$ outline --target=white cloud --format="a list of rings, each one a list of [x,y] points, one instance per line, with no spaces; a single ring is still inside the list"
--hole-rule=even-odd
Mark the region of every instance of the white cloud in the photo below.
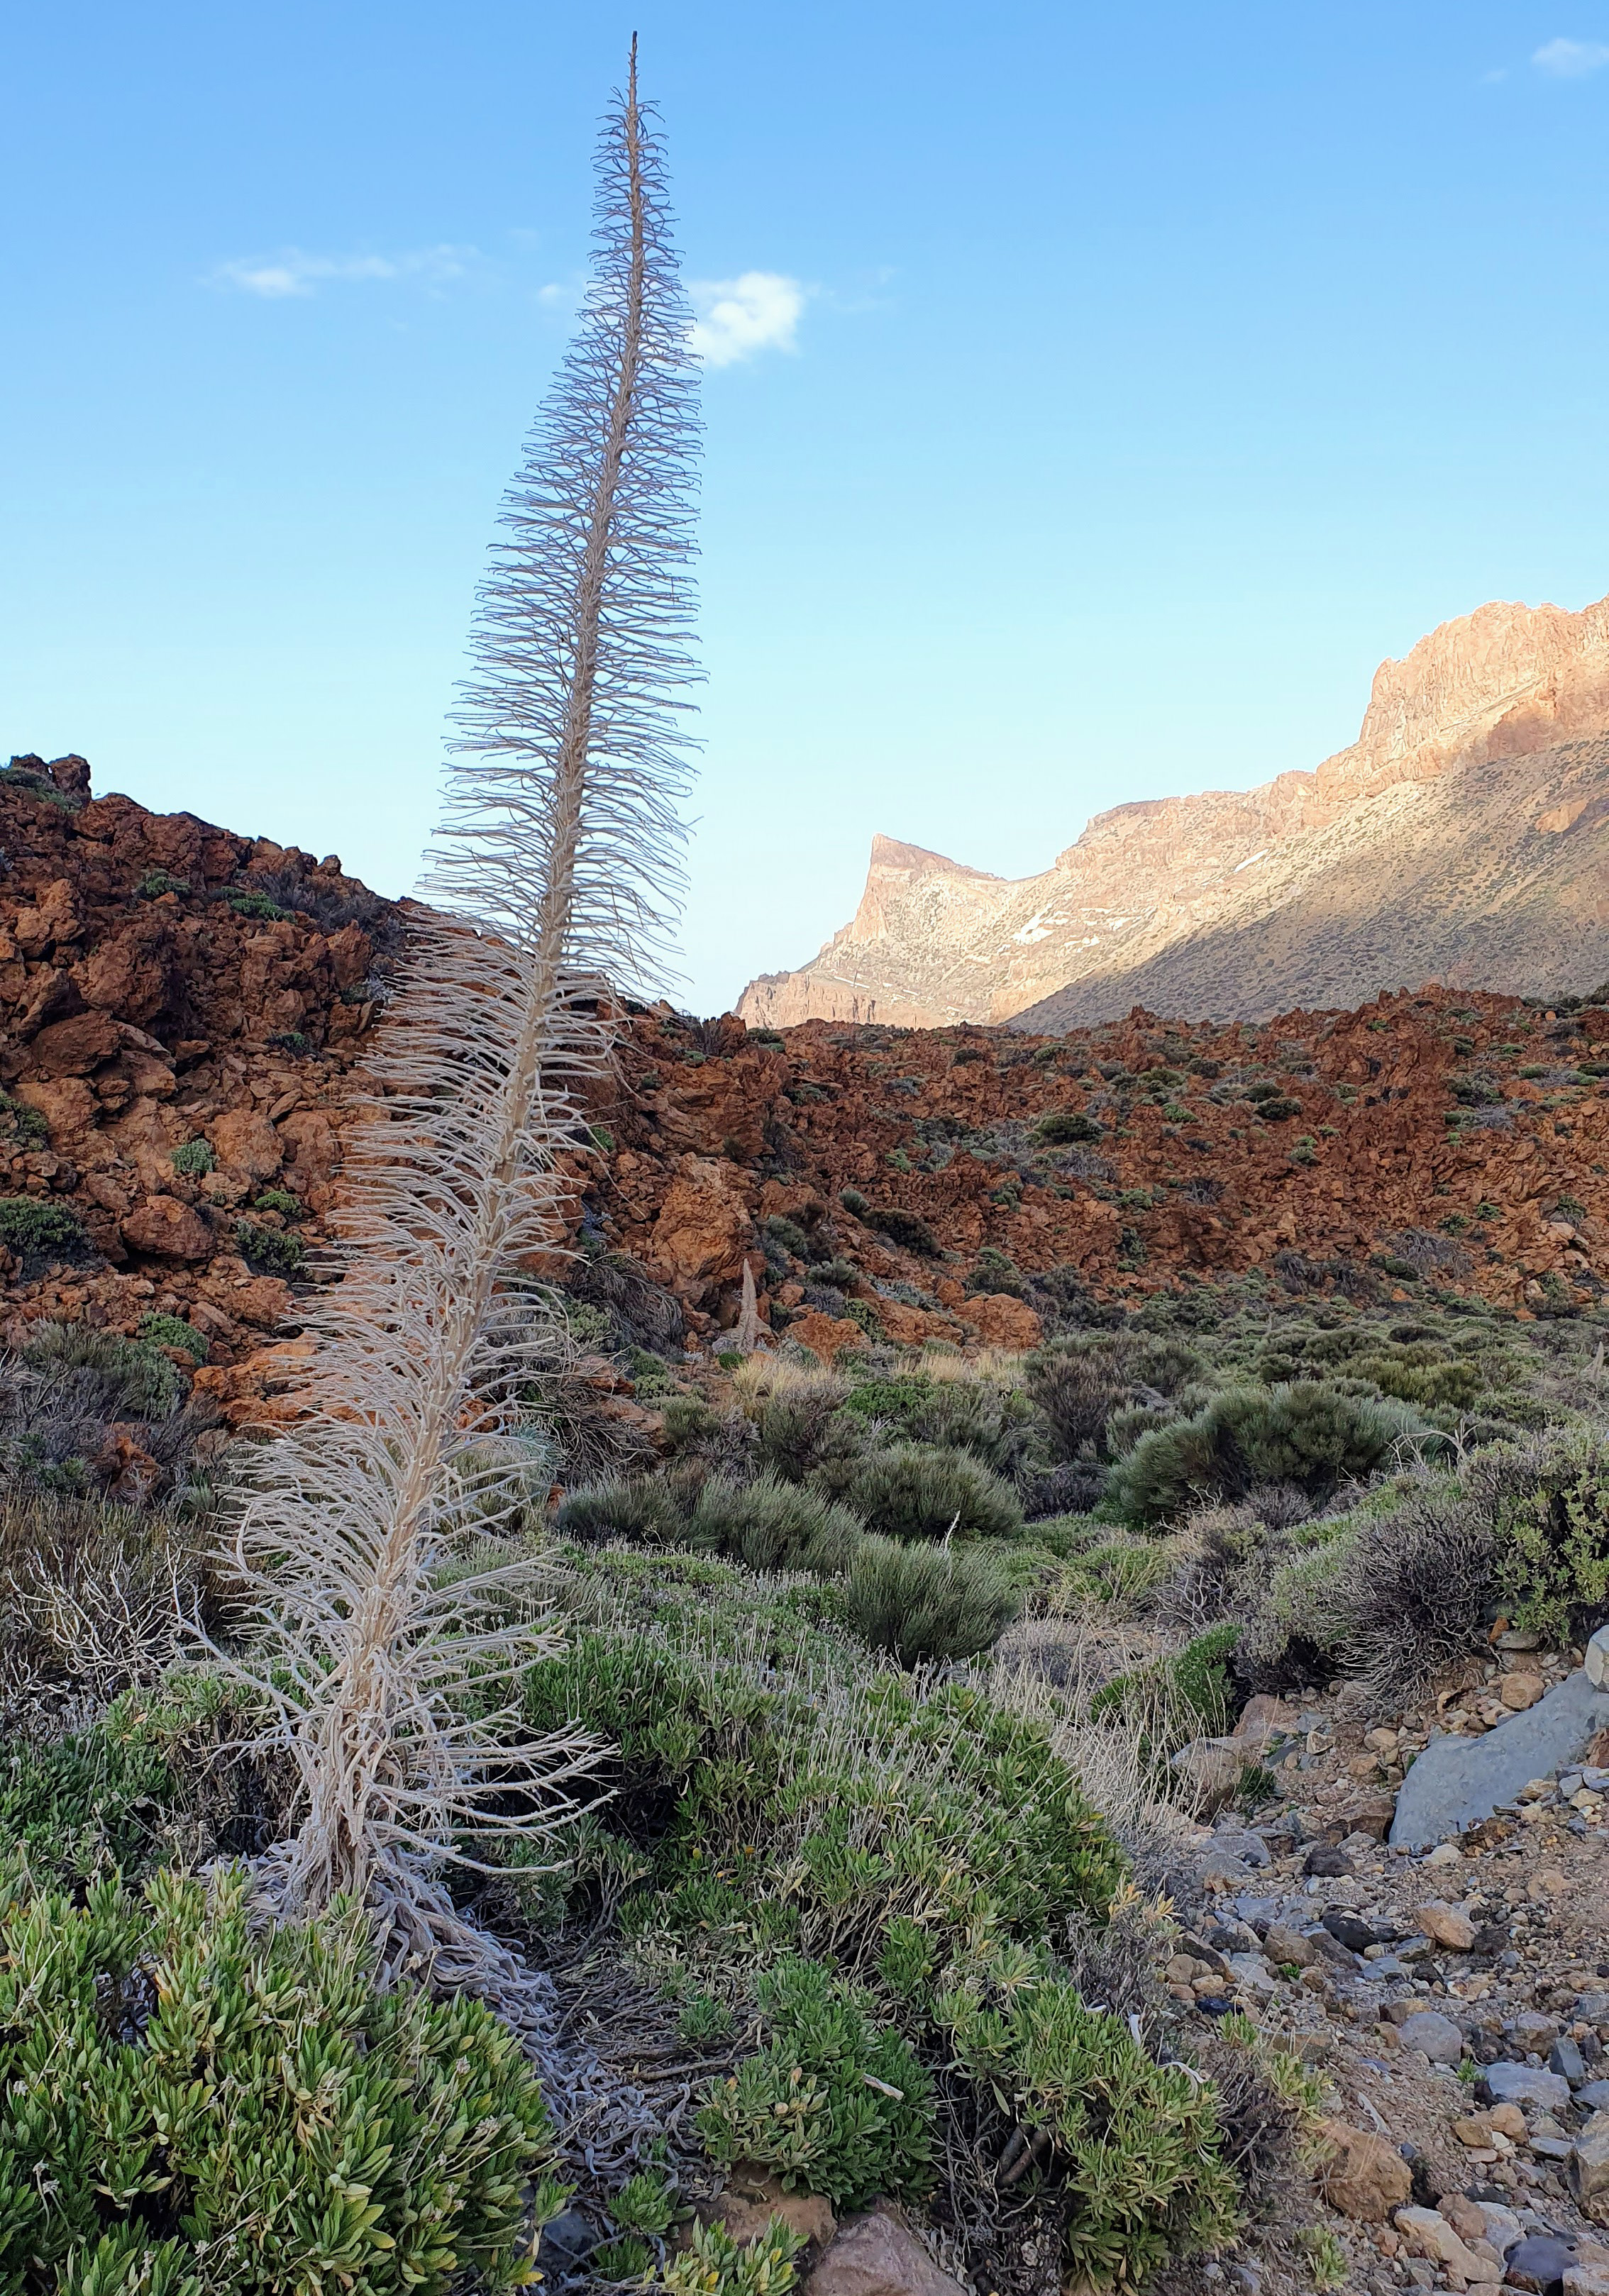
[[[794,350],[796,329],[806,302],[806,291],[797,279],[768,272],[749,271],[729,281],[689,282],[689,290],[697,316],[690,335],[691,348],[710,365],[718,366],[745,360],[766,349]]]
[[[273,257],[226,261],[211,275],[212,283],[269,299],[311,296],[323,284],[330,283],[415,280],[434,286],[463,276],[479,258],[476,249],[443,244],[395,255],[322,256],[291,248]]]
[[[1535,67],[1550,76],[1567,78],[1584,78],[1609,64],[1609,45],[1584,42],[1561,37],[1549,42],[1533,53],[1531,62]]]

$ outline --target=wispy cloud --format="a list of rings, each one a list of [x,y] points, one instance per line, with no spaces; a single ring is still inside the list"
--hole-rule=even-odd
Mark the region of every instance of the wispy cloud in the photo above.
[[[341,283],[413,281],[434,287],[464,276],[480,259],[475,248],[444,244],[391,255],[327,256],[289,248],[268,257],[233,259],[220,264],[210,275],[210,283],[270,299],[312,296],[323,285]]]
[[[710,365],[720,366],[746,360],[769,348],[791,352],[796,348],[796,330],[807,299],[806,290],[798,279],[768,272],[748,271],[731,280],[689,282],[689,291],[697,316],[690,336],[692,347]]]
[[[1533,52],[1531,62],[1538,70],[1550,76],[1564,78],[1585,78],[1609,64],[1609,45],[1557,37]]]

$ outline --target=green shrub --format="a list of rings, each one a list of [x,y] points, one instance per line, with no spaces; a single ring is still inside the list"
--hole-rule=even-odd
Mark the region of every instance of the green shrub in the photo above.
[[[1092,1718],[1121,1710],[1132,1698],[1154,1710],[1170,1746],[1203,1733],[1216,1736],[1223,1732],[1228,1722],[1230,1685],[1227,1662],[1242,1632],[1238,1621],[1224,1621],[1209,1628],[1172,1655],[1112,1677],[1094,1694],[1088,1709]]]
[[[1053,1111],[1041,1117],[1033,1128],[1033,1136],[1039,1145],[1047,1147],[1092,1142],[1103,1137],[1104,1128],[1097,1120],[1080,1111]]]
[[[252,1933],[246,1874],[225,1870],[208,1884],[171,1873],[155,1876],[137,1897],[110,1879],[91,1884],[84,1904],[10,1880],[0,1948],[0,2277],[21,2296],[57,2290],[201,2290],[219,2296],[272,2289],[341,2289],[355,2296],[442,2296],[467,2273],[510,2287],[529,2265],[527,2190],[534,2177],[538,2223],[558,2211],[565,2194],[547,2171],[552,2140],[538,2083],[514,2038],[482,2005],[463,1997],[441,2005],[412,1989],[376,1994],[365,1916],[349,1906],[308,1926]]]
[[[264,893],[247,890],[237,890],[225,894],[226,904],[242,919],[263,921],[283,921],[291,914]]]
[[[781,1215],[771,1215],[764,1223],[766,1235],[788,1253],[801,1259],[807,1259],[810,1251],[809,1241],[803,1229],[795,1222]]]
[[[869,1209],[868,1201],[859,1190],[850,1187],[841,1190],[839,1200],[841,1206],[854,1217],[863,1218]]]
[[[171,1152],[170,1160],[176,1172],[189,1177],[201,1177],[216,1169],[217,1159],[212,1144],[203,1137],[196,1137],[182,1144]]]
[[[1030,1359],[1027,1390],[1033,1404],[1048,1422],[1057,1457],[1074,1460],[1087,1443],[1099,1444],[1114,1406],[1129,1390],[1121,1356],[1108,1345],[1097,1342],[1093,1346],[1056,1346]]]
[[[49,1257],[75,1256],[86,1250],[89,1238],[79,1217],[65,1205],[27,1196],[0,1197],[0,1244],[26,1263]]]
[[[236,1250],[256,1273],[277,1276],[290,1283],[301,1274],[306,1260],[306,1247],[300,1236],[244,1220],[237,1225],[235,1234]]]
[[[918,1443],[969,1452],[999,1473],[1011,1473],[1021,1464],[1029,1449],[1033,1408],[1024,1392],[979,1380],[932,1380],[916,1375],[858,1380],[847,1395],[846,1408],[865,1418],[886,1420]]]
[[[856,1324],[872,1341],[881,1343],[886,1337],[882,1321],[872,1303],[859,1299],[852,1299],[845,1302],[844,1316]]]
[[[1019,1610],[1018,1600],[995,1559],[986,1553],[926,1544],[907,1544],[872,1535],[857,1543],[841,1590],[841,1609],[845,1624],[871,1647],[890,1652],[903,1667],[970,1658],[992,1646]]]
[[[107,1384],[106,1403],[111,1414],[147,1421],[167,1418],[180,1397],[182,1376],[158,1348],[86,1324],[41,1322],[33,1325],[21,1351],[24,1361],[40,1370],[90,1369],[103,1375]]]
[[[135,898],[152,901],[170,893],[181,898],[187,897],[192,890],[190,882],[160,868],[145,873],[135,888]]]
[[[649,2285],[669,2292],[669,2296],[788,2296],[797,2283],[796,2259],[808,2244],[804,2235],[790,2228],[780,2217],[772,2217],[762,2233],[744,2243],[735,2241],[719,2220],[707,2226],[694,2223],[687,2251],[667,2259]]]
[[[47,1147],[49,1136],[47,1121],[40,1111],[0,1090],[0,1140],[8,1140],[24,1150]]]
[[[561,1505],[557,1527],[562,1535],[585,1540],[623,1539],[659,1546],[678,1546],[739,1560],[752,1570],[800,1571],[836,1577],[846,1568],[862,1528],[859,1518],[815,1488],[782,1480],[768,1470],[742,1486],[716,1474],[698,1483],[663,1475],[626,1476],[568,1494]]]
[[[1261,1483],[1292,1483],[1316,1497],[1374,1471],[1395,1443],[1408,1439],[1444,1450],[1447,1439],[1401,1403],[1346,1394],[1330,1382],[1295,1381],[1274,1386],[1230,1388],[1211,1398],[1195,1415],[1144,1435],[1112,1472],[1111,1496],[1126,1520],[1144,1525],[1168,1521],[1202,1500],[1236,1496]]]
[[[929,2076],[899,2033],[872,2019],[858,1993],[817,1961],[788,1957],[760,1978],[756,1991],[772,2038],[764,2048],[742,2061],[732,2077],[716,2086],[696,2120],[708,2152],[722,2166],[748,2159],[773,2169],[785,2190],[820,2193],[840,2209],[861,2209],[877,2195],[917,2197],[932,2184],[933,2121]]]
[[[841,1467],[816,1471],[871,1529],[901,1540],[941,1539],[953,1532],[961,1537],[1010,1538],[1022,1529],[1022,1505],[1009,1485],[974,1457],[960,1451],[903,1443],[850,1461]]]
[[[287,1190],[274,1188],[263,1191],[254,1198],[252,1209],[260,1211],[271,1211],[288,1218],[300,1218],[307,1209],[301,1199]]]
[[[194,1364],[205,1364],[209,1353],[209,1343],[206,1337],[185,1319],[167,1313],[153,1313],[144,1316],[139,1326],[139,1338],[155,1348],[174,1348],[187,1355]]]
[[[1027,1284],[1022,1272],[1012,1259],[996,1247],[985,1246],[980,1250],[973,1268],[966,1276],[965,1288],[971,1292],[988,1294],[1006,1294],[1020,1298],[1026,1296]]]
[[[846,1569],[863,1529],[858,1516],[809,1486],[788,1483],[766,1472],[743,1487],[711,1476],[701,1488],[687,1524],[687,1542],[696,1549],[739,1559],[753,1570],[804,1572],[835,1577]]]
[[[898,1247],[920,1256],[938,1258],[942,1256],[940,1248],[926,1221],[917,1215],[898,1207],[868,1205],[861,1216],[866,1224]]]
[[[1064,2226],[1063,2259],[1069,2280],[1133,2285],[1170,2258],[1215,2245],[1230,2235],[1236,2223],[1238,2187],[1219,2151],[1219,2129],[1212,2088],[1181,2065],[1154,2063],[1118,2015],[1086,2007],[1076,1986],[1044,1957],[1019,1956],[1006,1972],[985,1964],[940,1997],[934,2010],[960,2067],[1009,2105],[1016,2129],[1040,2152],[1040,2174],[1059,2187]]]
[[[1597,1437],[1547,1440],[1529,1456],[1529,1471],[1519,1488],[1499,1489],[1495,1507],[1497,1584],[1501,1599],[1515,1627],[1541,1633],[1551,1644],[1563,1644],[1574,1630],[1590,1631],[1609,1610],[1609,1452]]]

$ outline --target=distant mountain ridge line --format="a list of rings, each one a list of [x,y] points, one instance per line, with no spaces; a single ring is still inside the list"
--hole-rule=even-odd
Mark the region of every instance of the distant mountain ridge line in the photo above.
[[[1609,729],[1609,597],[1577,612],[1496,603],[1444,625],[1375,673],[1358,741],[1310,769],[1291,769],[1249,791],[1135,800],[1098,813],[1044,873],[1006,880],[882,834],[874,839],[866,889],[856,914],[807,965],[752,980],[738,1007],[751,1025],[789,1025],[811,1018],[924,1026],[1014,1021],[1038,1028],[1088,1022],[1154,997],[1136,990],[1162,964],[1171,1010],[1247,1017],[1315,998],[1301,969],[1282,957],[1278,991],[1254,977],[1226,980],[1225,934],[1236,938],[1245,964],[1260,962],[1246,931],[1329,890],[1350,905],[1354,947],[1346,963],[1327,962],[1336,1001],[1351,1004],[1411,978],[1370,912],[1397,879],[1444,876],[1460,819],[1476,841],[1463,875],[1487,883],[1506,847],[1519,884],[1547,881],[1525,914],[1535,947],[1519,947],[1515,914],[1499,931],[1484,926],[1452,882],[1442,936],[1411,936],[1429,977],[1540,994],[1577,986],[1571,965],[1609,972],[1609,940],[1597,922],[1582,935],[1599,860],[1551,839],[1544,859],[1522,850],[1541,818],[1570,811],[1597,847],[1604,765],[1590,745]],[[1473,778],[1495,761],[1533,761],[1503,785],[1519,816],[1506,831]],[[1372,849],[1377,885],[1358,865],[1363,849]]]

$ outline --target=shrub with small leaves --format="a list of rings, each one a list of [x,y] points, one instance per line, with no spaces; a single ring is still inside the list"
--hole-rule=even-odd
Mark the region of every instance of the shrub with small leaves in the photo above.
[[[144,1316],[139,1326],[139,1337],[156,1348],[175,1348],[186,1354],[194,1364],[205,1364],[209,1353],[209,1342],[203,1333],[183,1317],[165,1313],[153,1313]]]
[[[1111,1495],[1125,1518],[1141,1525],[1165,1523],[1198,1501],[1238,1496],[1260,1483],[1292,1483],[1315,1497],[1328,1494],[1345,1480],[1370,1473],[1399,1443],[1426,1456],[1445,1452],[1448,1439],[1402,1403],[1352,1394],[1328,1382],[1293,1381],[1271,1387],[1235,1387],[1215,1394],[1197,1414],[1143,1435],[1112,1472]]]
[[[1018,1599],[995,1559],[985,1552],[932,1544],[906,1544],[877,1536],[858,1541],[839,1601],[843,1621],[871,1647],[887,1652],[906,1667],[970,1658],[992,1646],[1018,1611]]]
[[[211,1144],[204,1138],[199,1136],[182,1144],[171,1152],[170,1160],[176,1172],[187,1177],[198,1177],[205,1176],[216,1168],[217,1157]]]
[[[942,1539],[952,1532],[960,1537],[1012,1538],[1022,1529],[1022,1505],[1011,1486],[973,1456],[960,1450],[906,1443],[815,1470],[815,1480],[853,1510],[868,1529],[899,1540]]]
[[[153,901],[168,894],[185,898],[191,891],[191,882],[159,868],[150,871],[144,875],[135,888],[135,898]]]
[[[932,2185],[933,2126],[929,2076],[904,2039],[869,2015],[862,1996],[818,1962],[789,1957],[761,1976],[756,1991],[772,2038],[766,2047],[741,2062],[735,2075],[716,2085],[696,2120],[708,2151],[722,2166],[747,2159],[775,2169],[785,2190],[818,2193],[841,2207],[861,2208],[879,2194],[916,2196]]]
[[[262,1192],[253,1199],[253,1210],[276,1213],[285,1218],[300,1218],[307,1210],[302,1200],[288,1190],[271,1188]]]
[[[254,1929],[245,1873],[224,1869],[209,1883],[168,1871],[134,1895],[111,1878],[92,1882],[82,1903],[8,1879],[0,1938],[0,2280],[18,2292],[205,2289],[208,2296],[243,2296],[267,2289],[340,2289],[351,2296],[440,2296],[469,2275],[497,2289],[528,2280],[533,2233],[563,2205],[541,2092],[515,2038],[482,2005],[463,1997],[439,2005],[408,1988],[377,1994],[365,1916],[349,1905],[303,1928]],[[44,2077],[46,2066],[70,2064],[71,2082]]]
[[[235,1230],[236,1249],[250,1267],[258,1273],[293,1281],[302,1273],[306,1257],[306,1247],[300,1236],[256,1223],[242,1221]]]
[[[796,2259],[808,2243],[804,2236],[774,2216],[763,2232],[746,2243],[735,2241],[719,2220],[708,2226],[694,2224],[687,2251],[666,2260],[650,2285],[676,2296],[788,2296],[797,2283]]]
[[[242,889],[231,891],[225,895],[226,904],[242,919],[268,922],[284,921],[291,914],[263,892]]]
[[[1039,1119],[1034,1128],[1034,1138],[1039,1145],[1047,1147],[1096,1141],[1103,1136],[1104,1128],[1099,1121],[1080,1111],[1053,1111]]]
[[[37,1263],[49,1258],[73,1257],[82,1253],[90,1241],[81,1219],[67,1206],[28,1196],[0,1197],[0,1244],[26,1263]]]
[[[918,1215],[895,1206],[868,1206],[861,1215],[866,1224],[898,1247],[917,1255],[933,1258],[942,1257],[941,1249],[928,1223]]]
[[[48,1126],[43,1113],[0,1090],[0,1142],[8,1142],[24,1149],[42,1148],[48,1144]]]

